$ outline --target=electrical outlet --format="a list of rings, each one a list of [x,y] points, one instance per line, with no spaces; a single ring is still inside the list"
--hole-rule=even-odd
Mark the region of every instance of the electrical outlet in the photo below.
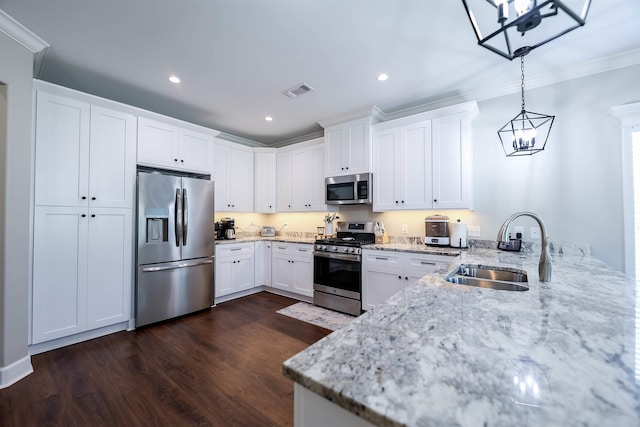
[[[468,229],[468,236],[471,237],[480,237],[480,226],[469,226]]]
[[[540,228],[538,227],[531,227],[530,231],[530,235],[532,239],[540,239]]]
[[[401,233],[404,234],[408,234],[408,225],[406,224],[402,224],[401,229]]]
[[[517,238],[517,234],[520,233],[522,239],[523,238],[525,237],[524,231],[524,227],[522,226],[514,226],[513,229],[513,233],[511,237],[513,238]]]

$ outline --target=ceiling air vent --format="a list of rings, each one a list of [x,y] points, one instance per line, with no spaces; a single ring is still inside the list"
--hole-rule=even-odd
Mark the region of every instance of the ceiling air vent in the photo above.
[[[314,90],[315,89],[308,84],[304,83],[300,83],[300,84],[294,86],[283,91],[281,92],[285,95],[290,98],[296,98],[296,97]]]

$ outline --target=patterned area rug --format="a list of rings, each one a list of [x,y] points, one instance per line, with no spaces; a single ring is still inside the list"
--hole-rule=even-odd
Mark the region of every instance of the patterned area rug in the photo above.
[[[277,311],[277,313],[303,321],[309,323],[334,331],[344,326],[354,319],[356,317],[323,308],[304,302],[299,302]]]

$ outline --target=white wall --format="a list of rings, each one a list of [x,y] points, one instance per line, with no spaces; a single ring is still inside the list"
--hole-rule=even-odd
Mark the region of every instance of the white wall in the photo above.
[[[6,128],[0,129],[0,162],[0,171],[3,175],[0,188],[0,223],[3,228],[0,243],[0,372],[3,376],[2,382],[10,382],[16,379],[10,377],[17,371],[30,369],[28,353],[28,305],[30,220],[31,176],[31,157],[32,151],[31,134],[33,53],[4,34],[0,32],[0,83],[6,84],[6,101],[7,113]]]
[[[472,221],[481,226],[483,238],[493,238],[501,223],[511,213],[522,210],[529,210],[540,214],[545,221],[551,239],[555,241],[590,243],[593,254],[617,270],[623,270],[623,219],[620,133],[617,122],[607,114],[610,107],[640,100],[640,87],[637,83],[640,66],[634,66],[526,91],[526,110],[557,116],[547,146],[543,152],[530,157],[506,158],[499,143],[496,130],[519,112],[520,103],[519,94],[493,99],[479,103],[480,114],[474,123],[474,169],[475,211]]]

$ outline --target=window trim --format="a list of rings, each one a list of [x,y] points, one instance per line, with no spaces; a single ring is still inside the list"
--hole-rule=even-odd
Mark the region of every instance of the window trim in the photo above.
[[[626,275],[636,278],[635,263],[635,242],[634,233],[626,233],[625,230],[634,230],[634,210],[633,177],[632,138],[633,132],[640,131],[640,102],[611,107],[608,113],[618,120],[621,132],[621,146],[623,203],[624,266]]]

